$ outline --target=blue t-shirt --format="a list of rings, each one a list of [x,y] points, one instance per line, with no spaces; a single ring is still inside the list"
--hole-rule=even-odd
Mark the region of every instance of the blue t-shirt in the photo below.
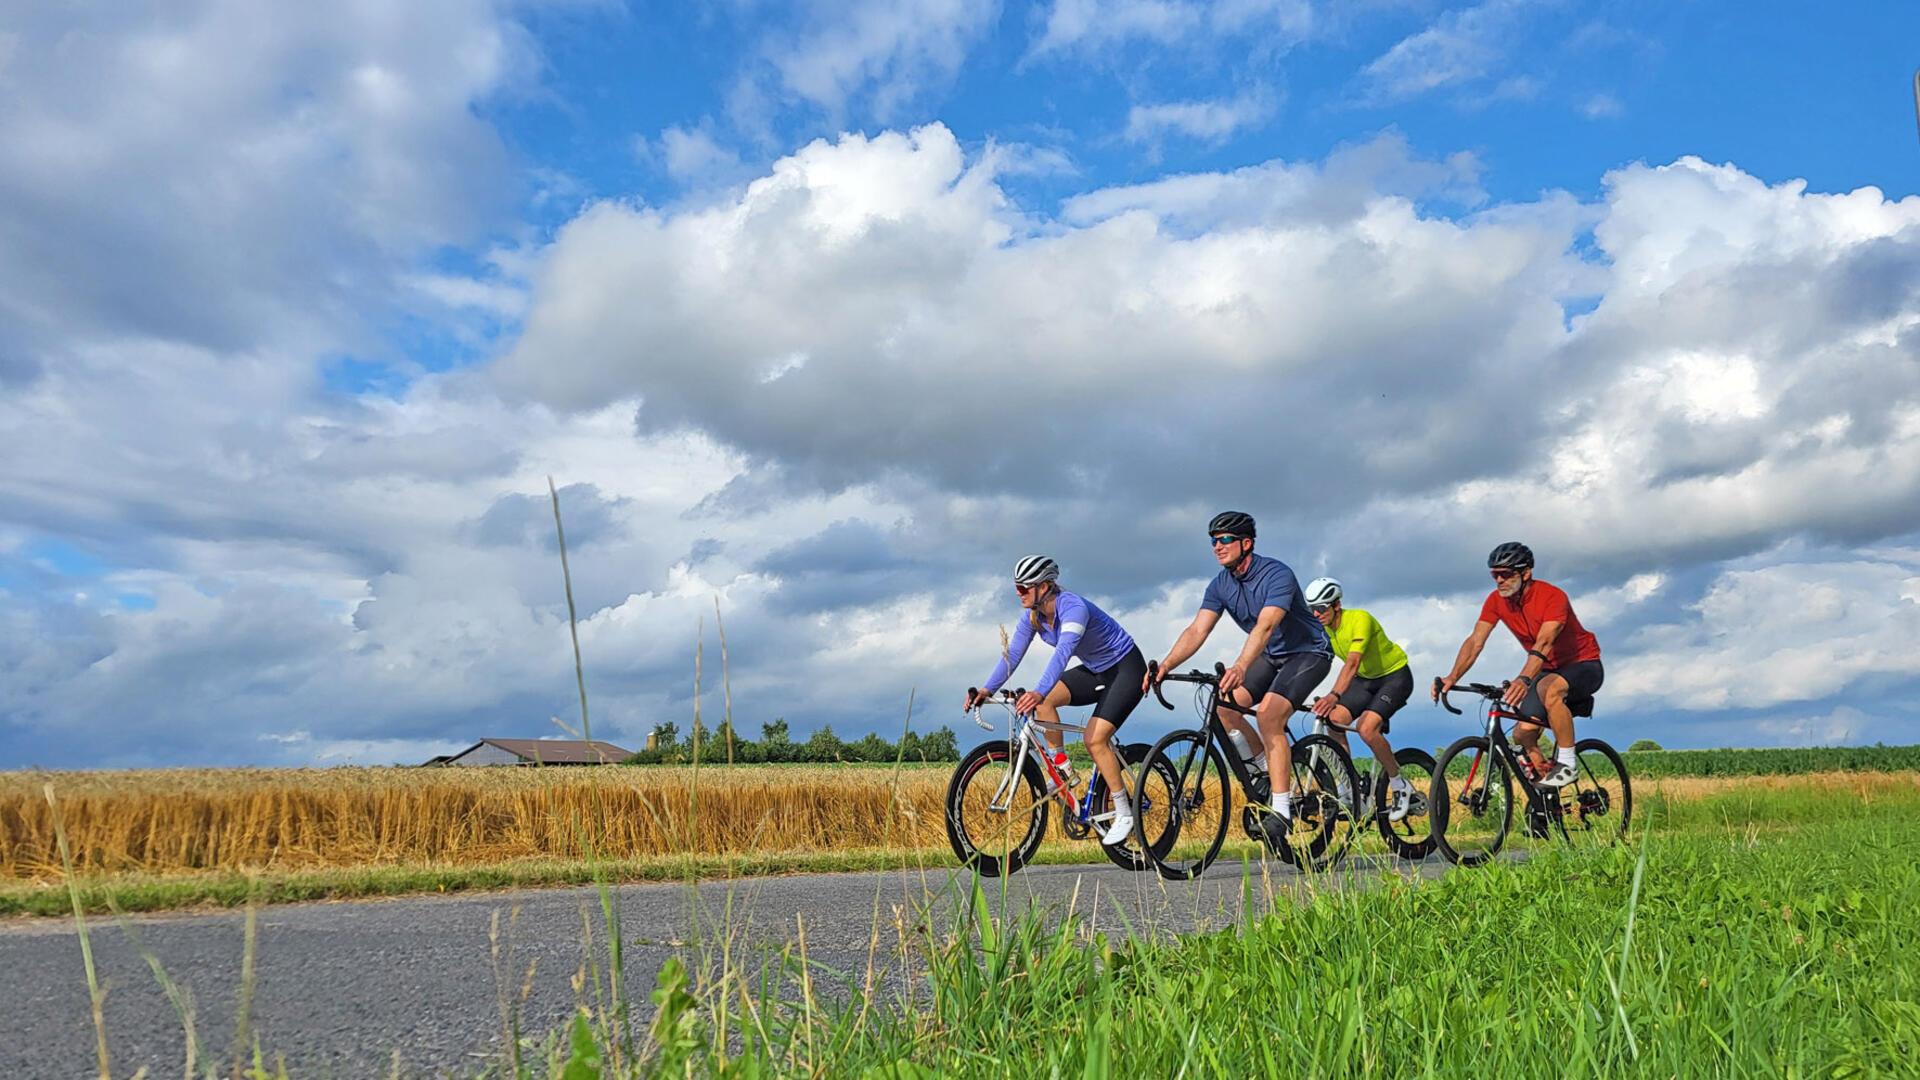
[[[1077,656],[1087,667],[1096,672],[1106,671],[1127,656],[1135,646],[1133,639],[1109,616],[1096,606],[1075,594],[1063,590],[1057,595],[1054,619],[1042,619],[1038,634],[1044,643],[1055,646],[1055,651],[1032,691],[1043,697],[1053,688],[1071,659]],[[998,691],[1022,661],[1035,633],[1031,616],[1023,612],[1010,641],[1006,656],[1001,658],[983,688],[988,693]]]
[[[1208,585],[1202,604],[1203,610],[1226,613],[1243,631],[1251,633],[1263,608],[1277,607],[1287,612],[1266,643],[1266,655],[1273,660],[1296,654],[1332,655],[1325,630],[1308,609],[1293,571],[1279,560],[1255,554],[1251,557],[1246,575],[1241,579],[1224,567]]]

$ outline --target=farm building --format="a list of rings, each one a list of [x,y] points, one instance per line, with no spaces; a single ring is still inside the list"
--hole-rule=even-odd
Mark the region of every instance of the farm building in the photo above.
[[[438,756],[423,764],[430,766],[487,766],[589,765],[621,762],[632,756],[632,752],[608,742],[575,740],[485,738],[458,754]]]

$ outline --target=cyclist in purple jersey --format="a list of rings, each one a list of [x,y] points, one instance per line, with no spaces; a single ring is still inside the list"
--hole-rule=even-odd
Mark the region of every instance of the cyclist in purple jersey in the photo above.
[[[1101,842],[1110,845],[1122,843],[1133,833],[1135,823],[1121,764],[1110,743],[1113,735],[1143,697],[1147,664],[1133,640],[1110,616],[1084,598],[1058,587],[1058,565],[1046,556],[1028,556],[1015,564],[1014,585],[1027,616],[1018,622],[1006,652],[982,687],[966,695],[966,710],[999,690],[1018,668],[1035,636],[1055,649],[1035,686],[1015,702],[1016,713],[1035,713],[1042,722],[1057,723],[1060,706],[1094,705],[1093,715],[1086,726],[1085,743],[1111,794],[1114,817]],[[1048,729],[1045,736],[1055,751],[1061,748],[1061,733]],[[1082,666],[1067,667],[1077,657]]]

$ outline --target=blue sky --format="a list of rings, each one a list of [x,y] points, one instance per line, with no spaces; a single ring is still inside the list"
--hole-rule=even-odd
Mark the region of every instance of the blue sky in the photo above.
[[[0,485],[0,767],[410,761],[488,735],[558,734],[569,718],[570,661],[542,497],[552,474],[569,508],[597,733],[638,742],[653,723],[690,715],[694,650],[713,648],[717,601],[741,721],[890,731],[914,691],[929,725],[958,720],[943,702],[983,675],[1014,605],[1000,578],[1016,556],[1044,549],[1156,653],[1189,617],[1208,566],[1197,523],[1224,504],[1255,511],[1268,553],[1344,580],[1430,674],[1464,635],[1490,542],[1523,534],[1597,627],[1610,664],[1602,729],[1686,746],[1920,739],[1920,663],[1900,644],[1920,612],[1920,147],[1910,83],[1920,12],[1911,6],[1263,0],[854,0],[833,4],[518,4],[433,0],[402,10],[204,3],[0,15],[0,411],[9,452]],[[1442,742],[1447,718],[1418,706],[1395,729]]]

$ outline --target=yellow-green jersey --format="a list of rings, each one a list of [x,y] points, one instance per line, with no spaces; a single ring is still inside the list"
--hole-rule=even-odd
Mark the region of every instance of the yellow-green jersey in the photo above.
[[[1403,649],[1388,638],[1377,620],[1365,610],[1354,608],[1343,608],[1337,625],[1327,630],[1336,663],[1343,663],[1354,652],[1362,654],[1356,677],[1366,679],[1377,679],[1406,667],[1409,661]]]

